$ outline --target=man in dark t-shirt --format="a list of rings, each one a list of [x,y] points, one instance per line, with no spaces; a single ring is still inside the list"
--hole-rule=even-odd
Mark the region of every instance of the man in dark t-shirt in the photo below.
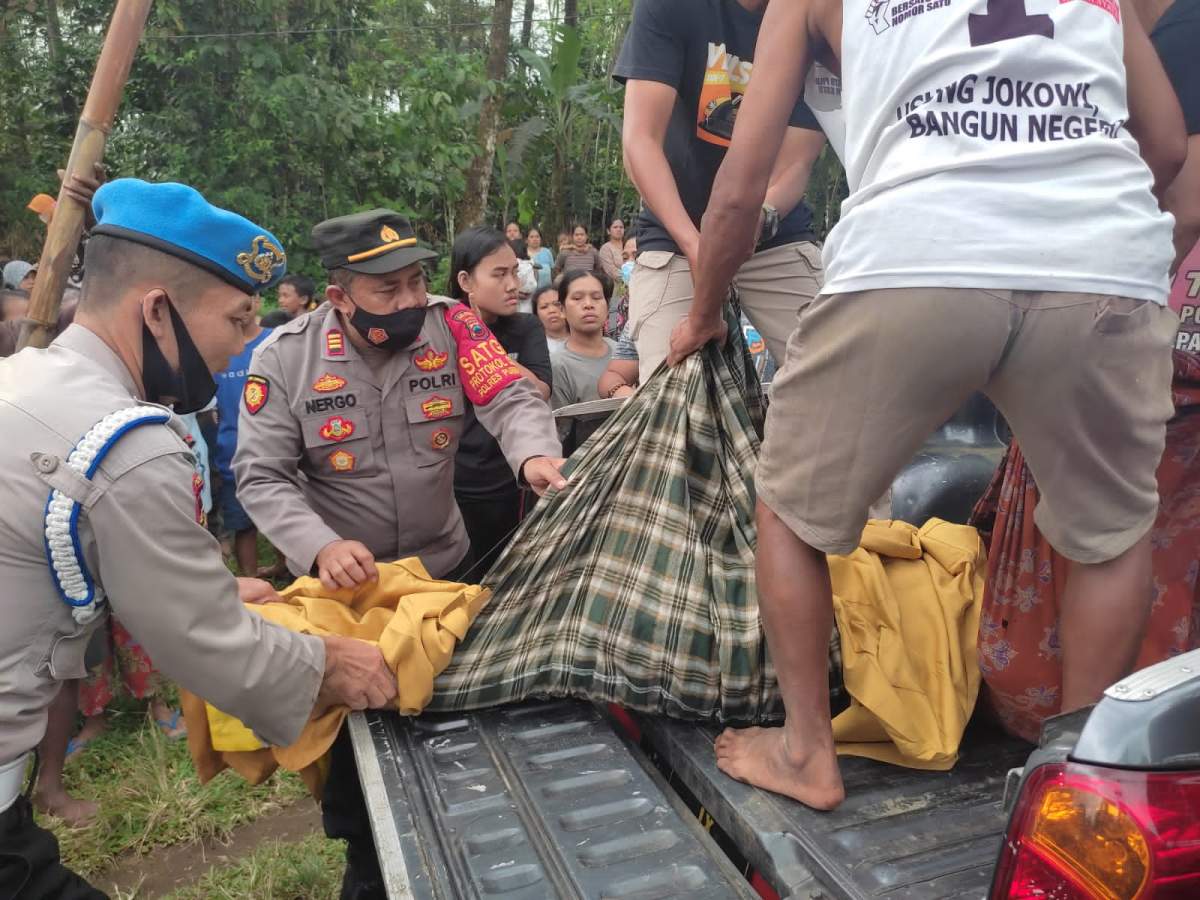
[[[691,272],[699,247],[699,226],[716,175],[729,144],[741,99],[752,73],[754,49],[767,0],[636,0],[634,16],[612,76],[626,86],[623,139],[627,170],[644,199],[639,219],[637,265],[630,283],[629,330],[637,346],[643,383],[666,356],[671,330],[687,317],[692,298]],[[760,240],[735,280],[745,312],[765,338],[771,353],[780,364],[798,309],[820,292],[823,271],[819,248],[813,243],[812,212],[803,199],[810,171],[825,142],[812,111],[799,99],[790,118],[787,136],[776,164],[760,220]]]

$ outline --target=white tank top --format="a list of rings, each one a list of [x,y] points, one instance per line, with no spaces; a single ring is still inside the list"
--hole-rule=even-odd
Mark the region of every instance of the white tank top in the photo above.
[[[825,246],[826,294],[879,288],[938,286],[1101,293],[1166,302],[1173,218],[1160,211],[1151,191],[1152,177],[1124,123],[1128,119],[1120,7],[1115,0],[844,0],[841,65],[846,135],[843,154],[850,194]]]
[[[806,83],[804,97],[805,102],[813,113],[834,152],[845,166],[845,139],[846,135],[845,118],[842,108],[841,85],[840,77],[818,62],[810,68]]]

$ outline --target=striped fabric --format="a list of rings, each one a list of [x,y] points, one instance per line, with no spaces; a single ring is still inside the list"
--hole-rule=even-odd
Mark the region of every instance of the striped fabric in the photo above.
[[[770,722],[782,719],[782,704],[762,633],[754,584],[754,474],[765,401],[738,327],[730,327],[731,343],[722,351],[711,345],[676,369],[662,369],[575,453],[568,464],[569,487],[542,500],[484,580],[495,592],[436,684],[430,711],[470,710],[537,697],[574,697],[614,703],[646,713],[725,722]],[[840,664],[831,668],[840,684]]]

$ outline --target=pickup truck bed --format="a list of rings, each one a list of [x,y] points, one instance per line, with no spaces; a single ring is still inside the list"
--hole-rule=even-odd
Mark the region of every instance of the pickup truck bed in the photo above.
[[[352,717],[351,730],[381,862],[392,898],[521,897],[554,898],[753,897],[743,872],[754,871],[782,897],[907,900],[984,897],[1005,823],[1001,807],[1007,771],[1024,763],[1029,746],[982,729],[969,735],[961,762],[949,773],[919,772],[851,758],[841,760],[849,798],[839,810],[826,815],[731,780],[716,770],[712,752],[713,728],[644,717],[637,719],[647,757],[615,722],[587,703],[559,702],[497,709],[467,716],[425,716],[412,720],[377,712]]]

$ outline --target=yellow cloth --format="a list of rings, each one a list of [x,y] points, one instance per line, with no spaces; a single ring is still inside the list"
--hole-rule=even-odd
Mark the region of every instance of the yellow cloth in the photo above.
[[[303,576],[281,592],[284,602],[246,606],[249,610],[291,630],[307,634],[355,637],[378,646],[397,680],[396,710],[405,715],[417,715],[431,699],[434,679],[447,665],[456,646],[491,595],[485,587],[432,580],[418,559],[377,564],[379,579],[354,589],[325,590],[318,579]],[[180,691],[189,730],[189,748],[202,782],[228,766],[256,784],[264,779],[279,765],[302,773],[314,794],[325,776],[317,765],[334,741],[349,710],[335,706],[308,723],[297,742],[287,747],[264,748],[250,730],[236,719],[213,708],[194,695]]]
[[[849,556],[829,557],[836,620],[840,634],[845,684],[852,699],[850,707],[834,719],[833,729],[839,752],[919,769],[948,770],[956,763],[961,738],[977,699],[981,677],[977,661],[976,642],[986,567],[986,552],[976,529],[933,519],[919,529],[904,522],[871,521],[864,530],[861,547]]]

